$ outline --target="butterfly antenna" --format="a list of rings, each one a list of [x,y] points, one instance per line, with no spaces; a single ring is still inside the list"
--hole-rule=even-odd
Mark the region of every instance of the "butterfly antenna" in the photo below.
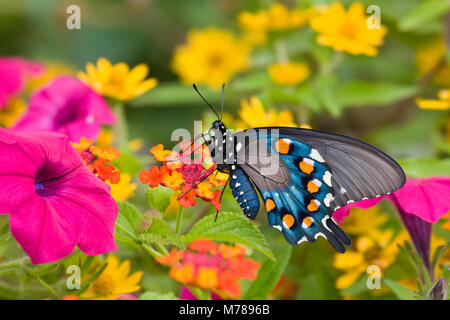
[[[212,110],[217,116],[218,120],[219,118],[219,116],[217,112],[214,108],[202,95],[199,91],[196,85],[194,84],[193,83],[193,87],[199,95],[203,100]]]
[[[224,98],[224,93],[225,83],[223,83],[222,86],[221,104],[221,114],[220,121],[222,121],[223,115]]]

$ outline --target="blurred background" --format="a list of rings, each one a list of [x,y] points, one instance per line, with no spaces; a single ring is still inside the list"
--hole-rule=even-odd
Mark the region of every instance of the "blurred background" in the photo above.
[[[234,128],[285,123],[349,135],[372,143],[399,161],[409,177],[450,176],[450,128],[449,115],[450,95],[442,90],[450,87],[450,5],[448,1],[434,0],[395,0],[359,1],[363,6],[378,5],[385,30],[378,42],[367,45],[376,49],[370,54],[353,54],[319,42],[320,34],[334,35],[336,21],[331,19],[327,30],[309,27],[309,17],[294,27],[273,27],[284,22],[286,15],[272,21],[273,29],[263,35],[250,32],[258,29],[258,17],[242,15],[269,10],[276,1],[264,0],[192,0],[86,0],[82,1],[48,0],[0,1],[0,56],[18,56],[42,62],[58,72],[75,74],[102,56],[115,64],[123,61],[131,67],[144,62],[150,69],[150,76],[158,79],[158,86],[127,103],[123,109],[128,126],[128,140],[139,139],[140,146],[118,166],[130,174],[138,186],[135,197],[129,201],[141,209],[146,209],[145,190],[137,177],[140,170],[154,163],[147,150],[159,143],[170,149],[174,143],[170,141],[170,133],[177,128],[193,129],[193,120],[205,120],[207,125],[216,118],[192,88],[188,73],[202,67],[187,58],[175,68],[174,57],[185,46],[194,46],[188,34],[213,27],[228,34],[216,33],[217,38],[236,37],[222,50],[232,67],[244,50],[248,53],[248,62],[222,79],[228,83],[225,92],[225,123]],[[334,254],[324,240],[313,245],[295,247],[284,257],[285,263],[279,274],[281,278],[268,297],[284,299],[396,298],[390,290],[369,291],[361,272],[344,284],[336,285],[337,279],[350,272],[333,259]],[[369,263],[386,262],[387,276],[410,288],[414,288],[414,272],[408,264],[406,254],[390,254],[388,249],[380,245],[361,255],[363,270]],[[404,231],[392,205],[384,203],[362,218],[358,213],[346,229],[355,237],[368,233],[371,227],[391,231],[397,235]],[[120,256],[133,259],[133,269],[145,270],[142,289],[163,292],[180,289],[160,266],[133,252],[121,249]],[[273,250],[287,247],[281,235],[267,226],[265,214],[260,214],[257,221]],[[331,5],[334,1],[320,0],[280,1],[287,8],[298,8],[307,14],[309,8]],[[211,104],[220,105],[220,87],[205,80],[197,84]],[[77,4],[81,10],[81,30],[66,29],[67,6]],[[186,210],[184,223],[189,226],[200,216],[215,211],[210,204],[202,204]],[[291,70],[270,71],[270,66],[287,61],[302,63]],[[240,212],[229,191],[224,198],[224,209]],[[204,41],[198,55],[213,49],[214,42]],[[238,38],[246,43],[245,49],[239,50],[233,44]],[[438,229],[437,234],[449,241],[449,232]],[[337,1],[347,8],[356,1]],[[173,214],[167,218],[172,223],[176,220]],[[192,50],[191,59],[195,60],[196,51]],[[128,166],[126,160],[138,164]]]

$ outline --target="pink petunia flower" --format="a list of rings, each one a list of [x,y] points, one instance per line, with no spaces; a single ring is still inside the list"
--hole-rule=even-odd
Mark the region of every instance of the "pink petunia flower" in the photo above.
[[[182,287],[180,291],[180,299],[183,300],[198,300],[198,299],[188,288],[184,287]],[[211,300],[223,300],[219,295],[214,292],[211,292],[210,295]]]
[[[109,191],[109,186],[94,175],[83,162],[76,150],[72,147],[64,135],[46,132],[14,132],[0,129],[0,213],[10,213],[10,228],[13,235],[29,256],[34,264],[53,262],[71,254],[76,244],[87,255],[97,255],[117,249],[114,238],[114,226],[118,211],[117,205]]]
[[[24,87],[26,78],[35,76],[40,74],[45,69],[42,65],[38,63],[28,61],[18,57],[0,57],[0,109],[4,108],[11,97],[19,93]]]
[[[67,135],[72,142],[79,142],[80,137],[95,139],[99,133],[101,128],[101,124],[111,124],[115,122],[116,118],[109,108],[104,99],[89,87],[82,82],[75,78],[70,76],[58,76],[46,86],[35,92],[30,99],[29,108],[25,114],[12,129],[23,131],[49,131],[61,133]]]
[[[335,211],[332,217],[340,223],[343,223],[344,218],[348,215],[351,208],[361,208],[366,209],[375,205],[380,201],[385,198],[392,202],[405,213],[414,215],[429,223],[434,223],[437,221],[450,210],[450,177],[432,177],[430,178],[408,178],[404,186],[392,194],[370,199],[364,200],[350,204]]]
[[[344,218],[348,215],[351,208],[369,208],[375,205],[384,198],[389,200],[394,204],[403,223],[408,231],[415,246],[427,269],[430,267],[430,244],[432,224],[436,222],[450,210],[450,177],[434,177],[430,178],[408,178],[404,186],[392,194],[352,203],[336,211],[332,216],[341,224]],[[428,270],[431,274],[434,270]]]

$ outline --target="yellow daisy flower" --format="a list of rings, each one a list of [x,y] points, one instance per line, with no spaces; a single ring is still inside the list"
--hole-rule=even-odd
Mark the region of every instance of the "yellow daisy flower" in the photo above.
[[[13,125],[16,121],[22,115],[26,108],[26,103],[22,100],[18,98],[13,98],[8,101],[6,108],[0,109],[0,126],[7,128]]]
[[[438,100],[430,99],[416,98],[415,101],[419,107],[419,108],[423,109],[440,110],[446,110],[450,108],[450,89],[443,89],[438,92]]]
[[[157,78],[151,78],[144,80],[147,76],[149,72],[148,66],[144,64],[139,64],[130,70],[129,66],[122,62],[114,65],[105,58],[99,58],[96,66],[90,62],[86,66],[86,73],[82,72],[78,72],[77,77],[91,87],[98,93],[104,96],[115,98],[122,101],[126,101],[131,100],[153,88],[157,85]]]
[[[444,39],[440,38],[436,38],[426,44],[422,46],[416,51],[415,58],[416,64],[420,75],[426,74],[432,71],[437,67],[438,67],[433,77],[433,82],[440,86],[446,86],[450,85],[450,65],[445,60],[442,64],[443,57],[444,59],[446,52],[446,45]]]
[[[244,129],[265,126],[281,126],[294,127],[298,126],[294,122],[292,113],[288,110],[284,110],[280,112],[272,111],[274,110],[266,111],[264,108],[260,100],[256,96],[252,96],[249,100],[243,99],[241,101],[241,108],[238,113],[241,119],[236,125],[237,128]]]
[[[297,8],[290,10],[282,3],[275,3],[267,10],[261,10],[257,12],[250,12],[244,11],[239,14],[237,19],[240,27],[246,30],[250,30],[256,32],[263,32],[281,30],[286,30],[305,26],[312,15],[314,11],[314,9],[301,10]]]
[[[312,17],[310,23],[311,27],[319,33],[317,40],[319,44],[330,47],[337,51],[343,51],[355,55],[363,54],[369,56],[373,56],[377,55],[378,51],[377,47],[381,45],[387,30],[385,26],[380,26],[379,30],[376,28],[370,29],[367,25],[367,18],[364,11],[364,4],[357,2],[352,4],[347,12],[341,3],[335,2],[329,7],[320,8],[318,14]]]
[[[269,74],[273,82],[281,86],[287,86],[296,85],[304,81],[310,74],[310,70],[307,64],[303,63],[290,62],[288,63],[281,63],[270,65],[268,69]]]
[[[195,83],[206,84],[217,89],[222,83],[226,82],[236,73],[247,69],[249,65],[249,46],[228,31],[214,28],[209,28],[205,30],[193,30],[188,33],[186,43],[175,48],[173,59],[171,65],[175,73],[180,77],[182,82],[190,84]]]
[[[395,260],[398,253],[398,249],[397,244],[401,244],[409,237],[406,231],[400,233],[397,237],[393,237],[393,230],[373,232],[371,236],[362,236],[358,238],[354,242],[352,249],[343,254],[336,254],[334,257],[333,266],[344,273],[336,279],[336,287],[341,290],[349,287],[358,280],[361,275],[366,272],[367,268],[371,265],[377,265],[383,270],[392,264]]]
[[[352,208],[350,214],[346,217],[342,226],[348,234],[355,235],[369,235],[376,234],[378,230],[388,219],[388,215],[380,210],[379,206],[375,206],[368,209]]]
[[[91,283],[87,291],[81,295],[81,298],[88,299],[113,300],[123,294],[131,293],[140,290],[139,282],[142,280],[143,273],[139,271],[129,275],[130,271],[130,260],[124,260],[121,264],[117,256],[113,255],[109,255],[106,260],[108,264],[100,276]]]
[[[111,188],[111,196],[117,201],[124,201],[134,196],[134,192],[138,186],[134,183],[130,183],[131,179],[131,176],[127,173],[121,173],[120,177],[120,181],[116,184],[112,184],[107,181]]]

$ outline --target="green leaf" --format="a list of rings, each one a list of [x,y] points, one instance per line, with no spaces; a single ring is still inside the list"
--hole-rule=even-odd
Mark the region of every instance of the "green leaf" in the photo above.
[[[349,82],[338,89],[339,102],[344,106],[353,106],[376,105],[385,106],[392,103],[415,94],[418,90],[416,86],[393,83],[381,82]]]
[[[446,282],[450,282],[450,265],[447,261],[444,266],[442,272],[442,277],[443,277],[448,281]]]
[[[140,297],[139,296],[139,300],[179,300],[179,298],[177,298],[173,292],[171,292],[163,294],[155,292],[149,291],[145,291],[147,292],[142,293]]]
[[[267,70],[263,69],[265,70],[260,70],[254,71],[244,75],[237,77],[232,83],[232,87],[237,90],[244,91],[248,91],[267,88],[267,87],[272,85],[272,83]]]
[[[288,263],[290,259],[292,250],[292,246],[285,244],[277,250],[275,252],[276,262],[266,258],[263,262],[259,270],[257,279],[253,281],[248,290],[244,296],[244,299],[249,299],[256,300],[265,299],[273,289],[284,272]]]
[[[139,224],[142,220],[142,217],[140,213],[134,206],[127,202],[118,202],[119,213],[117,218],[116,225],[116,233],[120,233],[124,237],[127,239],[136,240],[138,233],[137,228]]]
[[[423,1],[413,9],[405,14],[400,20],[398,25],[400,30],[405,31],[419,30],[423,27],[432,22],[449,11],[450,7],[450,2],[441,0],[427,0]]]
[[[160,185],[154,188],[148,188],[146,193],[147,201],[149,208],[153,208],[157,210],[161,213],[164,213],[167,207],[169,206],[171,198],[174,192],[172,189],[165,187]]]
[[[388,279],[384,279],[383,281],[396,295],[400,300],[414,300],[415,296],[414,292],[407,288],[393,281]]]
[[[262,233],[256,226],[240,213],[225,212],[219,214],[216,222],[214,223],[215,215],[208,215],[197,222],[191,229],[187,235],[182,236],[182,240],[186,244],[198,239],[205,238],[217,241],[224,241],[243,244],[259,251],[265,255],[270,259],[274,260],[275,259]]]
[[[430,270],[434,270],[445,251],[448,249],[448,244],[444,244],[446,245],[442,245],[437,248],[436,249],[433,255],[430,266]]]
[[[148,230],[144,233],[138,234],[137,241],[141,243],[143,242],[146,243],[166,245],[174,245],[180,248],[184,248],[184,243],[167,222],[160,217],[152,217],[150,226]]]
[[[400,166],[401,165],[407,176],[412,177],[420,177],[443,176],[450,176],[450,159],[423,158],[410,158],[408,159],[404,159],[399,161]]]
[[[202,105],[198,103],[198,97],[193,91],[192,86],[186,85],[182,85],[178,83],[166,83],[158,85],[157,90],[151,90],[134,100],[129,103],[130,106],[135,107],[167,106],[177,106],[190,104],[195,105],[193,104]],[[211,94],[211,90],[206,87],[201,89],[203,95],[207,96]]]
[[[332,115],[336,117],[341,114],[341,106],[339,102],[337,89],[338,82],[336,77],[332,74],[319,74],[315,80],[314,86],[316,94],[319,100],[325,109]]]

